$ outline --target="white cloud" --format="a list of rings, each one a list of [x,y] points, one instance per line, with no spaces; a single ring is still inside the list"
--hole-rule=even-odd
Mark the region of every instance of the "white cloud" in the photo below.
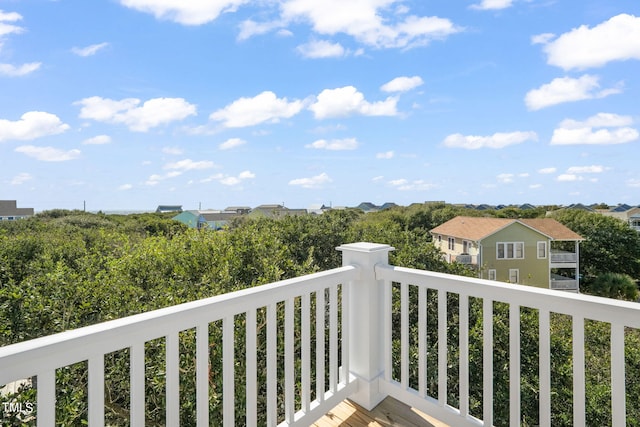
[[[356,138],[346,138],[342,139],[338,139],[328,140],[323,139],[317,140],[312,143],[304,146],[307,148],[320,149],[324,149],[333,151],[350,150],[354,150],[358,148],[359,144]]]
[[[210,120],[221,121],[225,127],[232,128],[245,127],[257,125],[263,123],[276,123],[285,118],[290,118],[299,113],[303,107],[303,102],[298,100],[289,102],[286,98],[277,98],[276,94],[270,91],[265,91],[252,98],[241,98],[228,105],[224,108],[215,112],[210,115]]]
[[[417,76],[409,77],[404,76],[400,77],[397,77],[381,86],[381,90],[385,92],[403,92],[408,91],[420,86],[424,83],[421,77]]]
[[[89,138],[83,141],[82,144],[87,145],[99,145],[108,144],[112,142],[111,137],[107,135],[97,135],[97,136]]]
[[[529,110],[537,110],[554,105],[563,103],[604,97],[622,92],[620,88],[612,88],[600,90],[599,77],[591,75],[584,75],[576,79],[569,77],[557,78],[537,89],[534,89],[528,92],[525,97],[525,103]]]
[[[315,189],[320,188],[325,184],[332,182],[331,178],[325,173],[322,173],[319,175],[307,178],[300,178],[289,181],[289,185],[298,186],[305,188],[311,189]]]
[[[640,139],[640,132],[636,129],[629,127],[633,122],[632,116],[624,116],[607,113],[599,113],[583,121],[579,121],[568,119],[562,121],[558,127],[554,130],[551,141],[551,145],[576,145],[580,144],[595,145],[608,145],[628,143]]]
[[[549,43],[552,39],[556,37],[556,35],[552,33],[543,33],[541,34],[535,35],[531,37],[531,43],[534,44],[545,44]]]
[[[620,14],[592,28],[585,25],[581,26],[561,35],[553,41],[545,45],[544,50],[547,55],[548,64],[560,67],[565,70],[576,69],[584,69],[594,67],[600,67],[612,61],[622,61],[632,59],[640,59],[640,17],[627,14]]]
[[[444,38],[461,30],[449,20],[437,17],[420,17],[412,15],[402,16],[407,10],[399,10],[403,13],[393,13],[391,6],[399,1],[393,0],[355,1],[345,2],[341,0],[325,0],[321,2],[314,0],[286,0],[281,3],[281,19],[286,22],[308,22],[316,34],[329,35],[346,34],[351,36],[359,42],[377,48],[401,48],[428,44],[431,40]]]
[[[508,8],[512,6],[513,0],[482,0],[479,4],[475,4],[469,7],[478,10],[498,10]]]
[[[573,174],[562,174],[557,177],[557,181],[564,182],[570,182],[581,181],[584,179],[583,178],[577,175]]]
[[[496,133],[490,136],[476,136],[470,135],[466,136],[461,134],[453,134],[446,137],[443,143],[446,147],[455,148],[473,149],[488,148],[498,149],[513,145],[519,144],[528,141],[537,141],[537,133],[529,131],[527,132]]]
[[[23,32],[25,30],[23,28],[12,24],[8,24],[7,22],[14,22],[22,20],[22,16],[15,12],[5,12],[0,9],[0,41],[3,36],[11,34],[18,34]]]
[[[529,185],[529,188],[532,189],[537,189],[542,188],[542,185],[540,184],[533,184]]]
[[[242,172],[237,176],[232,176],[225,174],[220,173],[212,175],[204,179],[200,180],[201,183],[206,183],[216,181],[224,185],[231,186],[235,186],[242,183],[244,181],[249,179],[253,179],[257,176],[252,172],[248,170]]]
[[[187,102],[182,98],[156,98],[145,101],[141,106],[141,100],[134,98],[127,98],[119,101],[96,96],[76,101],[74,105],[81,105],[80,118],[91,119],[102,122],[126,125],[130,130],[138,132],[146,132],[150,129],[161,125],[184,119],[189,116],[196,114],[196,106]]]
[[[402,177],[401,179],[392,180],[388,182],[389,185],[395,188],[400,191],[426,191],[437,187],[435,184],[429,183],[423,180],[415,180],[411,181]]]
[[[210,161],[194,161],[190,159],[186,159],[166,164],[163,168],[167,170],[180,170],[184,171],[193,170],[198,170],[209,169],[215,167],[214,162]]]
[[[86,57],[94,55],[99,51],[109,46],[109,43],[103,42],[104,43],[95,44],[82,48],[77,47],[73,47],[72,50],[73,53],[79,56]]]
[[[242,145],[246,144],[246,141],[242,139],[238,138],[230,138],[219,145],[218,148],[221,150],[228,150],[234,148],[236,148]]]
[[[11,185],[20,185],[24,183],[33,179],[32,175],[28,173],[21,173],[15,176],[14,176],[10,182]]]
[[[252,172],[247,170],[240,173],[237,177],[233,176],[224,176],[218,177],[219,182],[224,185],[230,186],[234,186],[240,184],[245,180],[255,178],[256,175]]]
[[[365,100],[364,95],[352,86],[348,86],[340,88],[323,90],[317,97],[316,102],[312,104],[309,108],[314,114],[315,118],[322,119],[333,117],[341,117],[348,116],[352,114],[359,114],[367,116],[393,116],[397,115],[397,98],[393,97],[389,97],[384,101],[375,102],[371,103]]]
[[[512,183],[514,180],[514,174],[508,173],[502,173],[497,176],[498,181],[502,183]]]
[[[0,142],[8,140],[31,140],[46,136],[59,134],[68,130],[70,126],[63,123],[56,115],[44,112],[32,111],[23,114],[20,120],[16,121],[12,121],[0,119]]]
[[[640,188],[640,179],[631,179],[627,181],[627,186],[634,188]]]
[[[377,176],[371,179],[373,180],[371,181],[375,182],[379,182],[383,180],[384,178],[384,176]]]
[[[39,161],[58,162],[77,159],[81,154],[80,150],[74,149],[66,151],[51,147],[38,147],[30,145],[16,147],[14,151],[22,153]]]
[[[566,173],[569,174],[575,174],[596,173],[602,173],[606,170],[608,169],[603,166],[599,165],[593,165],[589,166],[576,166],[568,168]]]
[[[554,167],[549,167],[547,168],[543,168],[538,170],[538,173],[543,174],[552,174],[556,172],[558,170]]]
[[[394,151],[389,151],[385,152],[377,153],[376,156],[377,159],[389,159],[393,158],[395,154]]]
[[[279,21],[265,22],[261,23],[251,20],[244,20],[240,25],[240,31],[237,37],[238,40],[242,41],[247,39],[256,35],[261,35],[269,32],[275,29],[281,28],[285,23]],[[291,33],[287,34],[291,36]]]
[[[31,73],[39,69],[42,63],[39,62],[30,63],[24,64],[18,67],[11,64],[0,64],[0,74],[5,75],[11,77],[18,77],[26,75]]]
[[[183,154],[184,150],[178,147],[164,147],[162,150],[163,153],[171,155],[179,155]]]
[[[168,20],[185,25],[200,25],[208,23],[215,20],[222,13],[231,12],[235,12],[239,6],[249,2],[249,0],[191,0],[187,1],[181,0],[119,0],[123,6],[143,12],[152,14],[158,19]]]
[[[342,57],[347,55],[348,51],[339,43],[334,43],[324,40],[315,40],[299,46],[296,49],[303,57],[316,59],[319,58]]]
[[[129,184],[123,184],[118,187],[118,190],[122,191],[126,191],[132,189],[133,187],[133,185]]]

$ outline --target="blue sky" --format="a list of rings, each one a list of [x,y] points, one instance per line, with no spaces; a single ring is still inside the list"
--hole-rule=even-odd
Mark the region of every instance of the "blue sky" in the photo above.
[[[507,204],[640,203],[640,3],[636,0],[404,0],[0,0],[0,199],[17,199],[20,207],[82,209],[84,201],[88,210],[153,209],[159,204],[181,204],[186,209],[282,203],[291,208],[323,204],[354,206],[361,202],[410,204],[435,199],[449,202]]]

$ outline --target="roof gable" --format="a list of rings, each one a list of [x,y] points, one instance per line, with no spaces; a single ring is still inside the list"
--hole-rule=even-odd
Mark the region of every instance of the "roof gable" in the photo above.
[[[531,219],[518,219],[458,216],[431,230],[431,234],[437,234],[455,237],[473,241],[480,241],[487,237],[492,235],[515,223],[519,223],[540,233],[543,234],[553,240],[583,240],[582,237],[557,221],[551,218]]]

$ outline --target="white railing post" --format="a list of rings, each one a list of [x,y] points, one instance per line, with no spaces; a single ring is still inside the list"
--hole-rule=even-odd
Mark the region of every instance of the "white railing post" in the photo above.
[[[343,245],[336,249],[342,252],[344,266],[354,265],[360,268],[360,277],[349,284],[350,288],[348,313],[349,337],[349,365],[350,373],[358,379],[358,391],[349,398],[368,410],[372,409],[387,396],[381,392],[378,381],[384,375],[383,308],[383,291],[384,281],[376,280],[375,269],[376,264],[388,264],[388,253],[395,248],[388,245],[361,242]]]

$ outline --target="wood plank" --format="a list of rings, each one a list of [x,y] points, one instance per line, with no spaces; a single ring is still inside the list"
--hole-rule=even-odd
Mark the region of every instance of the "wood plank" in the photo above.
[[[321,427],[438,427],[448,427],[448,426],[421,412],[391,397],[388,397],[370,412],[348,399],[342,402],[314,424],[312,426]]]

